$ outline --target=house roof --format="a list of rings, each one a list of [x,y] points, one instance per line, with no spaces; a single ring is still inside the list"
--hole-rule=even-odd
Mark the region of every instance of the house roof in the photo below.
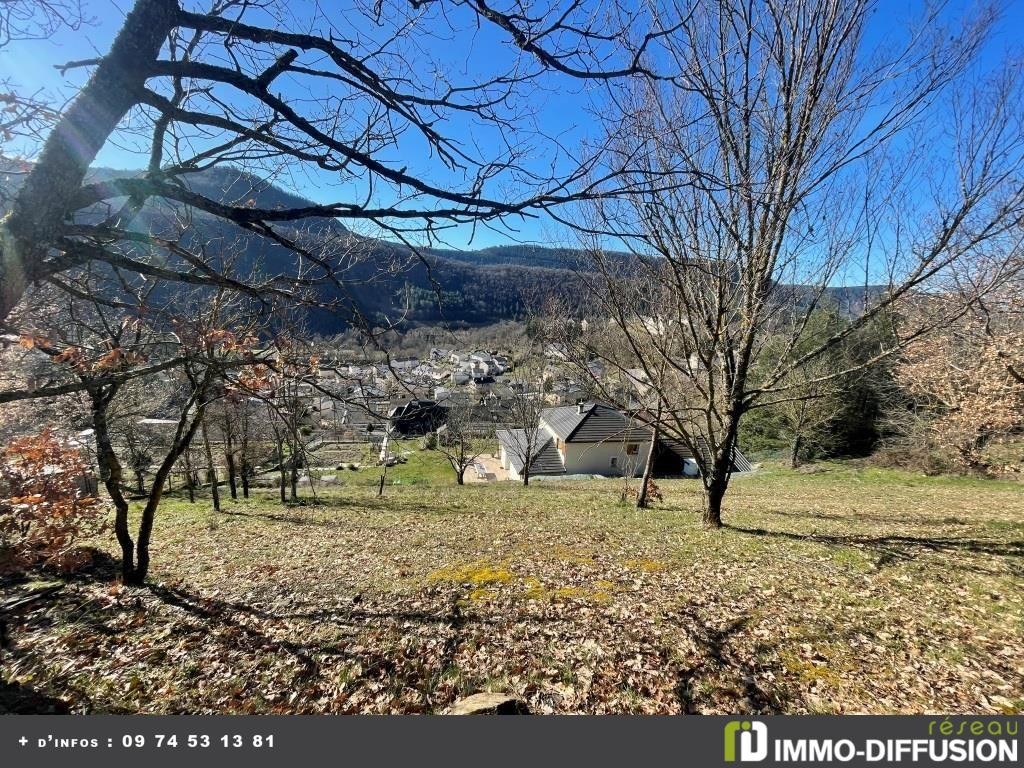
[[[681,459],[694,459],[693,451],[689,448],[679,439],[661,434],[658,439],[659,450],[671,452]]]
[[[542,435],[535,441],[533,458],[530,464],[530,475],[545,475],[564,474],[565,470],[561,457],[551,438]],[[523,469],[523,463],[521,457],[524,448],[527,444],[527,431],[522,429],[496,430],[496,436],[499,442],[505,447],[510,463],[517,473],[521,473]]]
[[[392,419],[411,417],[424,416],[431,415],[438,404],[433,400],[428,400],[412,399],[401,403],[390,408],[388,412],[388,417]]]
[[[694,459],[693,451],[678,439],[663,435],[658,438],[661,448],[672,452],[682,459]],[[736,447],[733,452],[732,472],[753,472],[753,466],[747,457]],[[701,437],[698,441],[698,447],[705,462],[710,462],[710,449],[705,438]]]
[[[541,413],[541,419],[558,438],[566,442],[594,443],[612,440],[617,441],[643,441],[651,439],[651,430],[630,419],[620,411],[606,404],[597,402],[589,402],[579,406],[562,406],[544,409]]]

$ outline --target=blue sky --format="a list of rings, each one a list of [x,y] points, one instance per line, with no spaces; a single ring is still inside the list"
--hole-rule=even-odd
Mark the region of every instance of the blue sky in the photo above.
[[[84,81],[86,70],[72,70],[62,77],[54,65],[102,54],[107,50],[130,5],[130,0],[84,0],[84,8],[93,21],[77,31],[62,31],[50,40],[22,41],[0,50],[0,76],[12,78],[25,91],[42,91],[59,100],[71,98]],[[538,168],[550,163],[555,154],[543,135],[556,136],[570,148],[595,133],[595,122],[590,113],[599,97],[594,87],[562,77],[545,77],[523,107],[535,112],[536,132],[527,127],[525,135],[534,143]],[[507,63],[511,55],[501,33],[487,27],[454,35],[440,28],[422,59],[432,58],[461,79],[479,77]],[[504,232],[464,227],[447,235],[452,247],[480,247],[517,241],[555,243],[565,239],[565,233],[547,218],[510,222],[512,229]],[[318,173],[304,171],[277,179],[277,183],[319,203],[359,197],[366,189],[361,182],[344,181]],[[1024,29],[1024,0],[1007,1],[1004,18],[986,53],[985,61],[994,62],[1005,50],[1020,50],[1020,30]],[[884,0],[874,18],[871,35],[880,38],[920,10],[920,0]],[[95,164],[118,168],[140,168],[146,163],[142,148],[129,138],[109,141]],[[494,132],[465,121],[452,123],[446,130],[451,136],[485,156],[499,152]],[[353,32],[371,37],[376,32],[361,14],[346,14],[344,6],[359,0],[320,3],[348,22],[354,19],[363,26]],[[415,167],[421,147],[406,141],[390,159]],[[310,0],[296,0],[287,6],[298,17],[307,17],[313,8]],[[458,184],[459,178],[445,179],[445,172],[434,167],[432,182]],[[968,6],[964,3],[953,3],[952,13]],[[284,96],[309,97],[310,93],[289,93]],[[409,52],[416,54],[415,40]],[[430,77],[425,69],[418,74]]]

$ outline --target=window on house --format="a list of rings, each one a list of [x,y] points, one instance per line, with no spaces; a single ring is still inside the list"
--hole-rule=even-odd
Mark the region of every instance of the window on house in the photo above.
[[[611,457],[610,461],[610,465],[613,469],[617,467],[617,457]]]
[[[627,444],[626,451],[626,455],[638,455],[638,448],[639,448],[638,444]]]

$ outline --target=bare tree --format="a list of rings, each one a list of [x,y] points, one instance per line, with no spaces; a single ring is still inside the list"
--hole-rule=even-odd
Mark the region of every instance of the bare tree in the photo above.
[[[139,584],[146,579],[150,562],[150,546],[155,517],[174,466],[187,451],[210,403],[220,393],[217,384],[231,368],[251,366],[251,356],[237,340],[251,338],[250,328],[242,329],[240,337],[222,327],[223,318],[239,318],[228,295],[222,291],[211,300],[194,297],[177,296],[173,305],[187,314],[159,313],[150,300],[154,285],[146,283],[130,291],[127,282],[114,307],[99,297],[93,299],[69,297],[58,292],[56,300],[35,306],[36,331],[22,341],[52,358],[56,379],[61,380],[60,372],[75,378],[88,399],[100,477],[115,508],[114,531],[122,552],[122,577],[126,583]],[[117,418],[135,423],[140,412],[140,395],[132,388],[153,386],[142,379],[155,373],[168,377],[167,385],[178,393],[174,400],[165,403],[167,433],[158,439],[138,434],[134,450]],[[144,500],[135,536],[130,528],[122,455],[129,456],[129,465],[139,471],[143,462],[131,457],[146,453],[145,466],[156,465],[148,489],[137,488]],[[151,311],[145,318],[126,311],[130,306],[129,299]],[[150,404],[161,404],[149,397]]]
[[[920,414],[924,415],[930,443],[957,466],[978,471],[992,471],[984,450],[995,440],[1017,434],[1024,428],[1024,311],[1021,306],[1024,292],[1019,284],[1013,284],[990,296],[972,311],[957,321],[916,342],[905,351],[896,370],[896,379],[909,393]],[[937,305],[949,302],[960,303],[963,297],[933,296],[915,311],[926,313],[938,312]]]
[[[623,348],[609,355],[592,330],[576,342],[621,370],[639,369],[663,415],[660,431],[688,446],[699,466],[705,491],[705,524],[719,527],[742,419],[751,409],[802,398],[798,391],[849,372],[837,371],[794,377],[873,322],[891,324],[893,342],[857,365],[868,366],[954,318],[1007,277],[1007,257],[1020,247],[1024,207],[1020,67],[1002,66],[984,76],[978,75],[978,56],[998,15],[989,7],[945,25],[941,7],[927,9],[920,25],[869,50],[866,29],[876,4],[870,0],[792,0],[683,2],[672,4],[660,18],[673,32],[662,39],[664,55],[677,67],[675,80],[624,84],[608,117],[619,165],[637,193],[598,201],[574,223],[587,225],[590,275],[581,274],[588,311],[612,320]],[[836,285],[856,280],[881,286],[864,292],[852,322],[794,356],[812,315]],[[925,292],[952,285],[971,286],[965,301],[909,324],[900,310]],[[778,358],[762,366],[766,339],[786,336]]]
[[[207,480],[210,485],[212,507],[215,512],[219,512],[221,508],[219,484],[219,480],[207,424],[206,410],[199,420],[199,428],[204,452]]]
[[[780,402],[765,409],[768,417],[776,419],[780,436],[786,438],[789,444],[789,463],[791,468],[798,468],[808,452],[820,452],[829,448],[832,427],[849,406],[844,396],[851,388],[852,374],[840,375],[856,366],[856,360],[844,355],[841,348],[834,348],[800,366],[792,366],[782,382],[789,394]],[[847,322],[835,312],[821,309],[809,319],[803,336],[796,345],[792,345],[789,333],[785,332],[765,341],[758,365],[775,366],[780,356],[787,355],[794,361],[845,326]],[[755,367],[750,378],[756,381],[763,372]]]
[[[789,439],[789,466],[794,469],[802,465],[807,449],[820,448],[827,437],[829,428],[842,413],[846,406],[840,396],[840,388],[831,377],[835,371],[834,361],[823,357],[815,362],[794,370],[793,375],[785,382],[793,395],[776,406],[781,422],[781,434]]]
[[[279,495],[282,504],[286,504],[288,500],[287,492],[288,484],[288,475],[287,426],[281,416],[280,410],[274,402],[267,400],[266,405],[267,421],[272,439],[274,449],[273,458],[277,462]]]
[[[353,236],[325,237],[324,218],[356,222],[407,245],[434,239],[450,226],[528,214],[594,193],[606,178],[597,171],[595,154],[577,159],[558,151],[545,172],[537,154],[560,144],[546,139],[527,107],[530,90],[550,77],[603,81],[632,76],[654,76],[643,63],[648,50],[663,33],[653,31],[628,46],[646,15],[623,6],[622,13],[596,14],[579,4],[542,11],[517,0],[496,7],[484,2],[425,3],[400,0],[354,5],[342,13],[327,12],[315,3],[301,10],[282,1],[210,0],[206,11],[186,10],[178,0],[135,0],[108,52],[63,68],[90,68],[90,80],[55,121],[3,220],[0,266],[0,321],[6,319],[30,285],[45,282],[66,288],[65,276],[85,264],[100,264],[152,278],[236,290],[260,299],[309,300],[364,319],[344,277]],[[254,194],[261,183],[239,174],[241,188],[214,195],[202,193],[195,174],[227,163],[263,179],[294,170],[322,175],[345,189],[336,202],[259,207]],[[192,214],[201,214],[209,229],[248,233],[270,247],[288,249],[294,258],[291,273],[238,278],[223,271],[206,238],[191,235]],[[459,66],[429,58],[428,39],[443,41],[448,35],[474,35],[483,24],[505,40],[475,76],[458,75]],[[87,179],[88,168],[104,144],[127,135],[145,137],[151,147],[146,172],[96,183]],[[0,23],[29,11],[42,35],[72,2],[0,3]],[[491,157],[456,139],[460,124],[493,134],[500,149]],[[375,266],[385,273],[420,258],[412,246]],[[143,233],[132,225],[144,208],[158,212],[160,224]],[[282,92],[317,93],[317,98],[288,99]],[[363,201],[351,201],[353,184],[365,190]],[[155,252],[156,258],[141,257],[143,248]]]
[[[651,441],[651,447],[646,458],[640,487],[637,493],[636,506],[639,509],[647,508],[651,499],[653,486],[653,479],[658,453],[660,433],[659,426],[662,420],[661,402],[655,404],[654,418],[649,420],[652,426]]]
[[[4,48],[13,41],[19,40],[47,38],[60,28],[78,29],[86,19],[79,0],[6,0],[0,7],[0,48]]]
[[[0,119],[0,165],[8,180],[20,179],[32,169],[28,159],[60,117],[60,110],[43,91],[19,82],[16,77],[0,74],[0,104],[2,108]],[[77,0],[7,0],[0,4],[0,52],[5,52],[13,41],[44,40],[63,28],[77,30],[87,21]],[[0,210],[7,207],[11,191],[5,186],[0,186]]]
[[[466,400],[452,400],[447,407],[447,414],[444,425],[437,430],[437,441],[436,450],[445,456],[453,471],[458,485],[463,485],[465,473],[483,453],[490,442],[489,438],[493,435],[493,425],[486,423],[478,423],[475,419],[475,408]]]
[[[195,503],[195,491],[201,484],[198,471],[196,467],[201,465],[201,458],[198,453],[194,444],[190,443],[182,452],[180,460],[183,465],[184,480],[184,484],[187,491],[190,503]]]
[[[529,369],[517,365],[517,373],[509,382],[511,394],[506,401],[509,429],[498,430],[498,436],[504,450],[514,464],[518,464],[521,468],[518,472],[524,486],[528,486],[533,466],[546,438],[540,431],[540,415],[545,406],[542,394],[537,390],[537,385],[526,372]]]
[[[238,464],[239,448],[238,443],[244,417],[244,399],[238,395],[226,393],[208,409],[208,420],[215,430],[221,445],[227,483],[230,495],[233,500],[238,498]]]

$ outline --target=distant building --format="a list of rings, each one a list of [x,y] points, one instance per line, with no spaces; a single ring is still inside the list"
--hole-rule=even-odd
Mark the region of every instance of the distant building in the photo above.
[[[588,474],[610,476],[641,476],[652,447],[652,429],[634,418],[605,403],[588,402],[576,405],[547,408],[541,412],[538,427],[534,430],[533,459],[530,463],[530,476]],[[691,451],[678,440],[660,438],[655,448],[654,471],[656,476],[698,477],[698,465]],[[497,430],[500,463],[512,480],[521,480],[524,468],[523,455],[530,434],[522,429]],[[752,471],[752,465],[737,448],[733,460],[733,472]]]
[[[420,365],[418,358],[414,357],[407,358],[395,358],[390,361],[390,369],[397,371],[410,371],[416,368]]]
[[[550,360],[568,361],[569,357],[567,345],[561,343],[553,343],[545,346],[543,353],[546,358]]]
[[[530,475],[589,474],[620,476],[642,474],[651,446],[653,430],[632,420],[620,411],[605,403],[592,402],[544,409],[541,413],[535,441],[534,457],[530,464]],[[512,479],[521,479],[524,468],[522,447],[528,443],[528,435],[525,430],[498,430],[499,456],[503,467]]]
[[[446,409],[433,400],[412,399],[392,407],[387,414],[389,425],[394,432],[403,435],[416,435],[435,430],[445,422],[447,414]]]

